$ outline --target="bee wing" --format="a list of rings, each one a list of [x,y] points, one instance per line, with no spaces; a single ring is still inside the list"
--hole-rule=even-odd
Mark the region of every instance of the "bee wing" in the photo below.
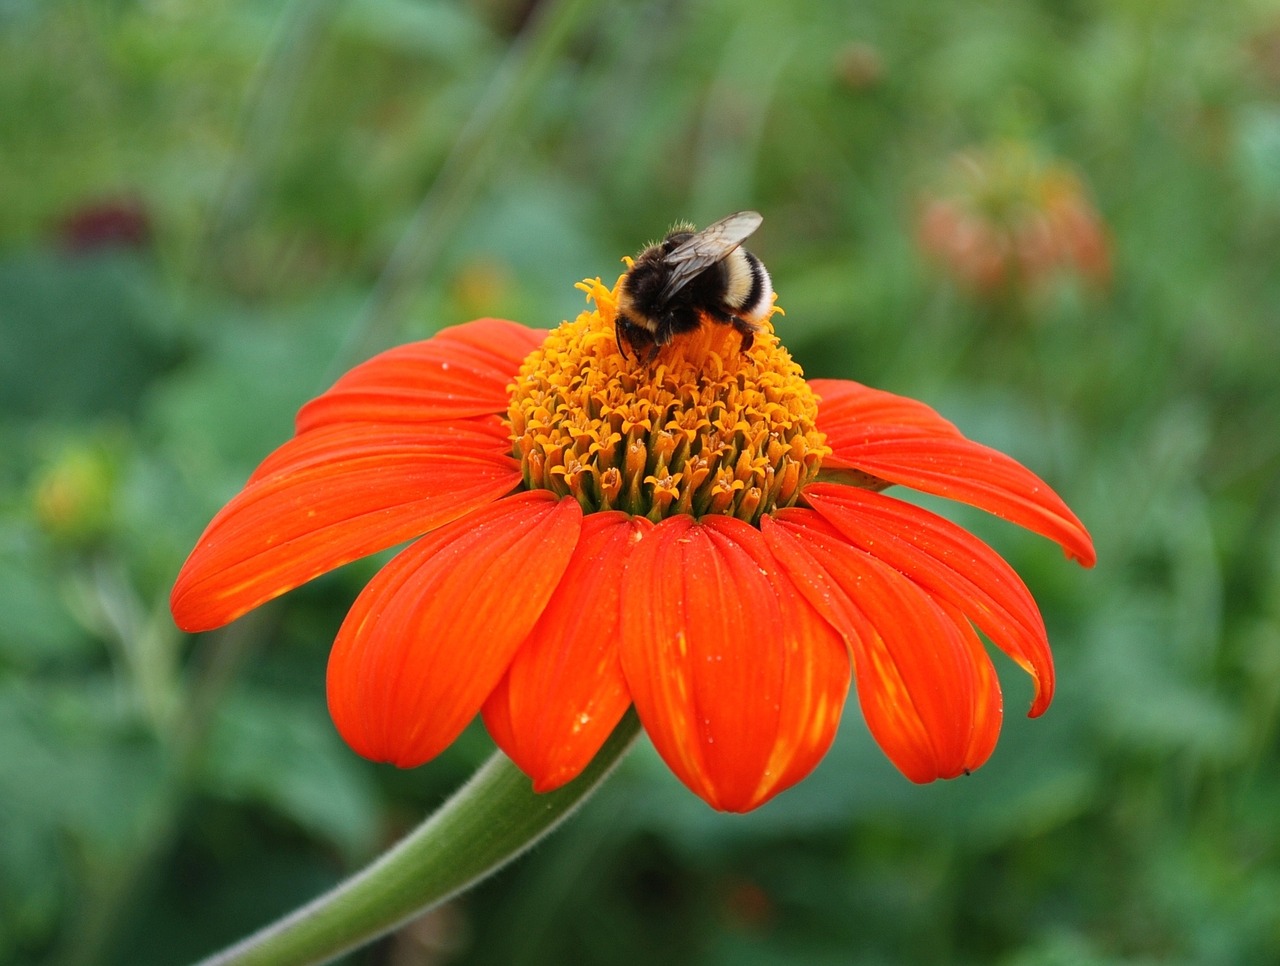
[[[667,255],[665,262],[669,270],[669,276],[658,297],[659,303],[664,304],[701,272],[724,259],[758,228],[764,219],[758,212],[744,210],[722,218],[698,232]]]

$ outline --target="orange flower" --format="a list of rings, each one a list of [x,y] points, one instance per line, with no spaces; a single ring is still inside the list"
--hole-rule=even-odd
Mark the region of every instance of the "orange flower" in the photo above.
[[[982,295],[1027,294],[1060,273],[1069,273],[1095,288],[1106,289],[1111,279],[1110,248],[1104,222],[1092,204],[1081,178],[1065,164],[1046,162],[1025,145],[1014,142],[961,153],[951,160],[950,185],[926,200],[919,218],[918,240],[922,249],[942,265],[962,286]]]
[[[170,601],[176,622],[187,631],[211,629],[345,562],[416,537],[360,594],[338,634],[328,670],[329,707],[342,737],[363,756],[411,768],[437,755],[480,712],[494,740],[543,792],[561,786],[584,769],[632,703],[657,750],[684,783],[718,810],[751,810],[810,773],[832,742],[853,674],[868,727],[887,755],[914,782],[955,776],[981,766],[994,747],[1002,716],[999,684],[976,627],[1034,678],[1033,716],[1043,712],[1053,696],[1053,664],[1040,614],[1023,582],[988,545],[934,513],[879,492],[896,484],[973,504],[1053,539],[1087,567],[1095,554],[1084,526],[1046,484],[1012,459],[968,439],[925,404],[847,381],[806,380],[768,325],[745,354],[733,329],[709,323],[666,347],[650,365],[620,355],[613,331],[616,293],[595,280],[581,285],[596,307],[550,332],[490,318],[384,353],[354,369],[299,412],[296,436],[270,455],[204,533],[179,576]]]

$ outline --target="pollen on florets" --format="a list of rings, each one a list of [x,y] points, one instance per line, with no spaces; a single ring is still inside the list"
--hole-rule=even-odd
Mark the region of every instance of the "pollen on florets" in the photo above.
[[[748,352],[740,351],[741,337],[732,327],[709,322],[663,347],[652,361],[622,355],[613,330],[617,292],[596,279],[579,284],[595,307],[552,331],[542,345],[525,359],[510,389],[509,419],[515,457],[520,460],[526,487],[574,496],[586,511],[618,509],[656,521],[674,514],[726,514],[754,523],[774,508],[793,505],[830,450],[816,424],[818,402],[801,371],[766,323]]]

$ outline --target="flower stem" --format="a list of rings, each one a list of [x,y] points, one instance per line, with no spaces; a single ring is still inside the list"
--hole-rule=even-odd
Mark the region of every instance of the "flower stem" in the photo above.
[[[499,751],[456,794],[393,848],[363,870],[329,892],[237,944],[201,962],[198,966],[303,966],[327,962],[379,936],[461,892],[511,861],[556,827],[597,788],[634,741],[640,726],[634,710],[629,710],[587,769],[575,780],[557,790],[540,795],[533,792],[529,780]]]

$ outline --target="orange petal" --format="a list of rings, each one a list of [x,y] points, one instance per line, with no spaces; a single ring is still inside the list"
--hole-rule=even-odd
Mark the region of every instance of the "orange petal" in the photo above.
[[[811,380],[810,385],[821,398],[817,423],[833,450],[826,465],[854,468],[879,479],[972,504],[1057,541],[1068,555],[1089,567],[1097,560],[1091,539],[1081,522],[1047,484],[1012,458],[966,439],[957,428],[924,403],[844,380]]]
[[[486,725],[498,746],[534,781],[535,792],[551,791],[576,777],[598,751],[632,702],[618,654],[618,639],[624,605],[621,595],[623,573],[631,548],[653,525],[647,520],[618,512],[593,513],[584,518],[580,540],[560,582],[529,637],[516,654],[504,678],[489,697],[483,709]]]
[[[863,441],[846,441],[826,460],[830,465],[851,467],[878,478],[976,506],[1060,543],[1068,556],[1091,568],[1097,559],[1090,536],[1079,519],[1044,481],[1007,455],[967,439],[925,435],[917,431],[880,426],[867,428]]]
[[[343,624],[330,655],[327,680],[330,712],[339,731],[354,750],[368,758],[410,768],[431,759],[455,739],[479,710],[541,614],[566,567],[578,538],[583,515],[573,498],[556,499],[546,492],[520,493],[480,509],[423,537],[393,559],[361,593]]]
[[[272,476],[330,462],[337,456],[346,460],[363,454],[374,455],[392,450],[403,450],[420,454],[478,456],[484,460],[511,456],[510,428],[499,416],[489,415],[433,424],[428,427],[402,423],[380,424],[369,423],[354,427],[348,423],[331,425],[310,430],[287,441],[262,461],[249,478],[250,483]]]
[[[296,417],[299,434],[321,427],[345,422],[414,423],[505,412],[510,399],[507,389],[523,359],[541,343],[548,332],[497,319],[481,319],[441,331],[430,339],[393,348],[350,370],[325,393],[305,405]]]
[[[679,515],[663,521],[633,549],[623,583],[622,664],[639,716],[659,753],[682,781],[715,808],[734,812],[753,809],[807,774],[822,757],[835,734],[849,681],[848,655],[842,640],[779,569],[759,531],[731,517],[706,517],[699,523]]]
[[[425,423],[407,435],[401,427],[336,427],[290,440],[265,461],[271,472],[258,474],[211,522],[179,573],[169,601],[176,623],[186,631],[206,630],[225,624],[260,604],[338,566],[430,530],[511,492],[521,481],[518,465],[503,449],[507,441],[482,428],[463,436],[453,427]]]
[[[997,744],[1003,717],[1003,701],[996,670],[982,641],[964,615],[943,601],[939,601],[939,606],[945,611],[963,635],[970,654],[975,677],[972,705],[973,714],[969,738],[964,754],[965,770],[972,771],[986,763]]]
[[[956,427],[923,402],[866,386],[849,380],[813,379],[808,383],[819,397],[818,428],[827,435],[827,442],[836,452],[865,441],[869,434],[881,433],[887,428],[898,427],[896,433],[907,427],[915,431],[913,435],[926,434],[957,437],[962,436]]]
[[[1037,605],[1020,577],[996,552],[972,534],[927,510],[886,495],[847,486],[819,484],[806,488],[805,499],[850,542],[893,567],[941,601],[950,603],[982,629],[994,644],[1016,661],[1035,680],[1035,694],[1029,714],[1033,717],[1043,713],[1053,698],[1055,677],[1046,631]]]
[[[763,521],[766,542],[819,612],[844,632],[851,649],[860,704],[870,732],[885,753],[908,778],[920,783],[957,776],[978,767],[990,753],[1001,722],[998,682],[980,641],[961,614],[946,609],[898,572],[853,546],[815,514],[800,511]]]

